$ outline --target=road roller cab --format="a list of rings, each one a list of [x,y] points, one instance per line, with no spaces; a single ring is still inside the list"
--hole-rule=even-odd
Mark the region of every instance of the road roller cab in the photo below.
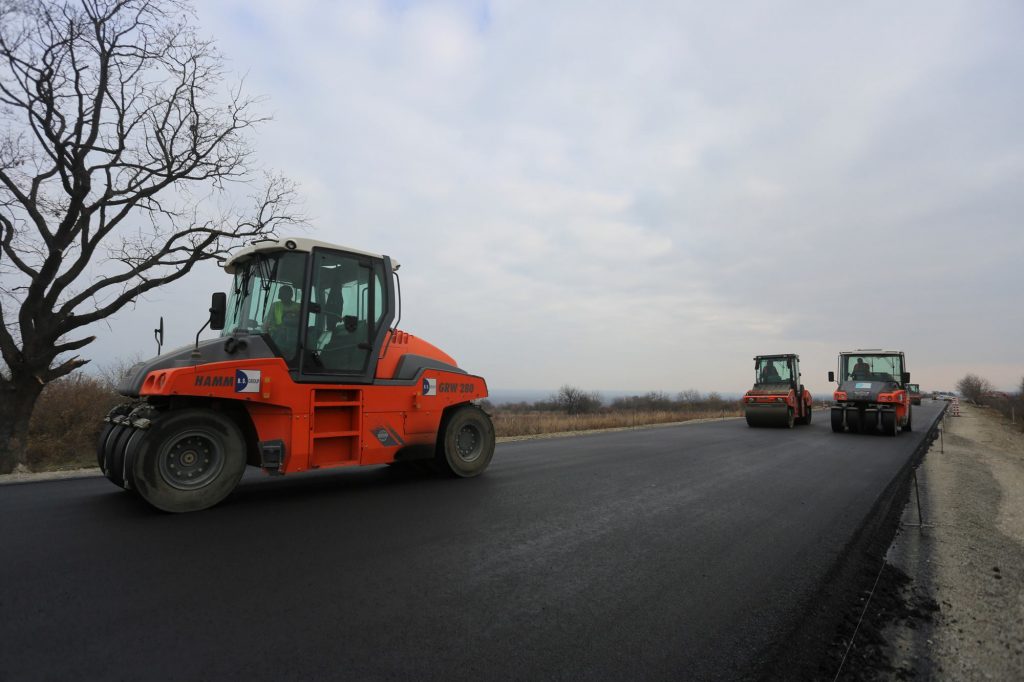
[[[761,355],[754,358],[755,380],[753,388],[746,392],[743,398],[744,409],[747,423],[749,427],[774,426],[792,428],[796,424],[810,424],[812,415],[812,395],[800,382],[799,356],[794,354],[778,354],[776,355]]]
[[[240,250],[222,266],[234,278],[228,295],[214,294],[209,324],[221,334],[135,365],[122,381],[118,391],[132,400],[112,410],[98,445],[98,463],[112,483],[138,492],[154,506],[169,511],[191,511],[215,505],[234,489],[247,464],[276,475],[343,466],[404,463],[469,478],[484,472],[494,452],[494,431],[490,419],[474,402],[488,395],[485,379],[467,373],[447,354],[426,341],[396,328],[399,308],[398,265],[388,257],[306,239],[265,240]]]
[[[831,409],[831,425],[834,432],[881,432],[895,437],[901,430],[910,431],[912,427],[911,397],[909,388],[910,374],[906,370],[905,357],[903,351],[886,351],[878,349],[863,349],[839,353],[838,374],[830,371],[828,375],[829,382],[839,382]]]

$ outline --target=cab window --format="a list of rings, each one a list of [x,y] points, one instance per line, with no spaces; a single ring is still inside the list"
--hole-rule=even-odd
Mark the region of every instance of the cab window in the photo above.
[[[237,267],[227,305],[227,317],[222,336],[241,334],[264,334],[283,358],[291,365],[296,365],[300,327],[300,315],[305,275],[306,254],[291,252],[257,254]]]

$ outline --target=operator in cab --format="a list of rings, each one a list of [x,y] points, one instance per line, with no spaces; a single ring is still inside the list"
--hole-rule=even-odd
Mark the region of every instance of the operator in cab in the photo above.
[[[299,303],[293,300],[294,293],[291,286],[282,285],[278,293],[278,300],[271,304],[264,322],[264,329],[281,349],[287,352],[296,350],[300,311],[301,307]]]

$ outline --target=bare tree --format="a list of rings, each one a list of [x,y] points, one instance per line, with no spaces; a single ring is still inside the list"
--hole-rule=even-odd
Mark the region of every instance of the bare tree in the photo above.
[[[563,385],[552,400],[569,414],[574,415],[595,412],[602,406],[601,395],[595,392],[589,393],[571,385]]]
[[[700,402],[704,399],[700,392],[694,389],[688,389],[678,393],[677,397],[677,401],[683,403],[695,403]]]
[[[973,374],[967,374],[957,382],[957,390],[968,400],[975,403],[979,403],[985,394],[990,392],[994,389],[988,380]]]
[[[92,324],[106,319],[147,292],[185,276],[200,261],[223,257],[242,241],[272,235],[276,226],[293,220],[294,187],[281,177],[265,176],[260,184],[248,138],[253,127],[265,119],[254,110],[258,102],[227,82],[225,63],[211,42],[197,36],[190,5],[177,0],[0,0],[0,357],[0,473],[10,472],[23,459],[29,419],[43,386],[89,362],[77,353],[95,339],[85,331]],[[253,205],[240,210],[235,204],[241,182],[252,194]]]

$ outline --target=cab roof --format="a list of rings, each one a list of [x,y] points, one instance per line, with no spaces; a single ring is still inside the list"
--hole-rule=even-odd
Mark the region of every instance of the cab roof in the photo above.
[[[903,351],[894,350],[872,349],[858,349],[856,350],[840,352],[840,355],[859,355],[857,354],[866,355],[904,355]]]
[[[323,248],[346,252],[378,259],[384,259],[383,255],[312,239],[292,237],[285,237],[278,239],[267,239],[258,241],[237,251],[223,263],[224,270],[229,274],[234,274],[237,265],[250,259],[254,254],[284,251],[293,251],[305,253],[309,253],[315,248]],[[399,264],[392,259],[392,270],[399,270]]]

